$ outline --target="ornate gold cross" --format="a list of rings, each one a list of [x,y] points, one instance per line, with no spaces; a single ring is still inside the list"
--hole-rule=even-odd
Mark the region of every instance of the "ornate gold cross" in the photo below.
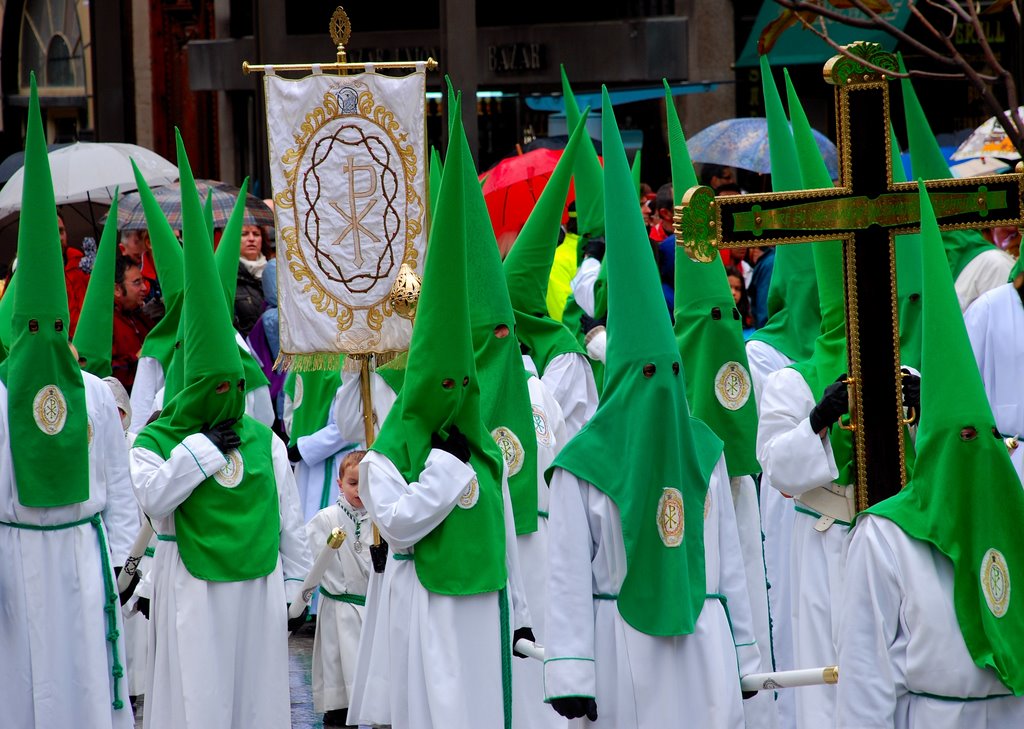
[[[710,187],[692,187],[676,209],[676,239],[694,261],[711,262],[721,249],[821,241],[843,240],[847,325],[848,363],[852,389],[850,401],[855,448],[856,504],[858,511],[898,492],[905,485],[903,420],[896,290],[895,235],[919,231],[920,214],[917,184],[892,182],[893,151],[890,147],[888,76],[843,55],[832,58],[824,67],[825,80],[835,86],[840,179],[836,188],[715,198]],[[1024,178],[1020,165],[1016,174],[958,180],[934,180],[925,182],[942,230],[1021,225]],[[897,72],[897,58],[874,43],[854,43],[846,49],[875,66]]]

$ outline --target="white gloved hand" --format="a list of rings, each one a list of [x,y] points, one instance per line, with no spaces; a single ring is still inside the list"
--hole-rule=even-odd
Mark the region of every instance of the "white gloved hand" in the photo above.
[[[588,356],[592,359],[605,363],[606,359],[607,335],[605,326],[599,326],[594,328],[586,335],[585,342]]]

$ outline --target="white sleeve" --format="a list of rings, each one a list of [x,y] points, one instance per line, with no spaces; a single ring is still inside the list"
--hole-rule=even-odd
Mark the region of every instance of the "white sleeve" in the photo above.
[[[598,402],[598,395],[591,366],[584,356],[577,352],[570,352],[556,356],[547,364],[541,380],[552,396],[561,407],[567,430],[570,437],[574,436],[595,412]]]
[[[512,619],[512,630],[533,625],[527,602],[521,573],[516,531],[507,475],[507,466],[503,463],[502,487],[503,499],[503,511],[505,530],[505,548],[510,598],[513,612]]]
[[[291,396],[285,393],[282,417],[283,428],[286,435],[289,435],[292,429],[294,413],[294,404]]]
[[[103,401],[94,420],[96,457],[101,461],[106,490],[106,502],[102,516],[108,535],[110,551],[114,565],[123,565],[140,527],[138,504],[132,490],[132,484],[128,459],[128,448],[117,407],[108,389],[103,385]]]
[[[893,552],[882,536],[871,515],[860,517],[851,535],[845,568],[845,583],[856,588],[847,590],[839,609],[838,658],[844,677],[837,687],[837,728],[842,729],[890,727],[894,726],[899,676],[894,671],[890,650],[899,633],[902,596],[901,579]]]
[[[833,482],[839,474],[828,438],[823,439],[810,428],[809,416],[815,402],[802,376],[794,370],[787,368],[773,373],[767,380],[762,396],[757,435],[757,456],[764,473],[773,487],[788,495],[795,496],[817,487]]]
[[[329,412],[327,424],[319,430],[307,436],[300,437],[296,444],[305,463],[312,464],[321,462],[332,456],[350,443],[359,442],[362,438],[352,441],[343,437],[338,427],[336,419],[337,406],[341,391],[340,387],[336,393]]]
[[[197,433],[186,437],[179,445],[175,446],[167,460],[147,449],[139,447],[132,448],[129,455],[133,486],[139,503],[145,513],[152,518],[162,518],[167,516],[190,495],[198,485],[224,467],[228,461],[207,437]]]
[[[272,427],[276,418],[271,399],[269,386],[262,386],[246,393],[245,400],[245,410],[247,414],[268,427]]]
[[[280,528],[280,553],[287,602],[291,602],[298,596],[303,581],[312,567],[312,558],[299,504],[298,491],[287,455],[287,447],[281,439],[273,434],[271,450],[274,472],[279,498]]]
[[[760,655],[755,636],[746,574],[728,473],[723,455],[715,469],[710,488],[714,489],[713,499],[717,506],[719,546],[719,589],[726,598],[740,676],[758,672],[761,666]]]
[[[545,621],[545,648],[544,679],[545,701],[568,696],[596,697],[595,640],[592,562],[594,552],[588,511],[588,491],[593,487],[560,468],[554,471],[551,483],[548,528],[548,594]]]
[[[164,373],[159,361],[151,357],[143,357],[138,360],[138,366],[130,397],[130,403],[132,410],[132,417],[128,432],[138,434],[146,424],[153,411],[156,392],[164,386]]]
[[[336,395],[332,411],[341,438],[348,442],[360,443],[365,447],[365,431],[360,383],[361,383],[361,373],[350,374],[342,372],[342,384]],[[376,417],[375,430],[379,433],[381,427],[396,399],[396,394],[378,374],[372,372],[371,379],[373,410]]]
[[[407,483],[387,457],[374,451],[369,451],[360,464],[361,497],[369,515],[387,541],[398,549],[410,549],[441,523],[454,507],[457,500],[476,475],[471,467],[446,451],[432,449],[417,482]]]
[[[601,263],[598,259],[588,257],[583,260],[571,282],[572,293],[577,304],[590,317],[594,317],[595,305],[594,289],[601,269]]]
[[[964,314],[964,321],[970,342],[979,370],[984,378],[985,370],[985,347],[986,335],[988,331],[991,308],[991,296],[982,296],[969,306]]]

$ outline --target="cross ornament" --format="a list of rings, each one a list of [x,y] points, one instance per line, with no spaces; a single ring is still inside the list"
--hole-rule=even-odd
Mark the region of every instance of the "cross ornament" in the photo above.
[[[895,259],[895,235],[918,232],[920,215],[917,183],[893,183],[889,127],[889,75],[842,55],[831,58],[824,67],[824,79],[835,87],[840,178],[835,188],[735,196],[715,197],[712,188],[700,186],[689,189],[674,213],[677,242],[694,261],[709,262],[723,249],[843,240],[848,370],[850,377],[850,426],[853,430],[856,506],[858,512],[898,492],[906,483]],[[1024,178],[1020,164],[1016,174],[976,178],[925,181],[941,230],[1021,225]],[[877,44],[859,42],[845,48],[873,66],[897,73],[897,58]]]

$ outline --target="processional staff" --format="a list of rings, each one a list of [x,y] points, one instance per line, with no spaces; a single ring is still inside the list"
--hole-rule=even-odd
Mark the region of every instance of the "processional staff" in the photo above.
[[[304,276],[310,282],[304,290],[314,289],[313,301],[318,311],[339,311],[337,327],[340,333],[352,325],[354,311],[366,312],[368,327],[379,331],[384,319],[392,313],[411,322],[419,294],[419,278],[413,270],[421,256],[408,235],[399,259],[400,267],[389,292],[370,306],[339,301],[317,279],[299,246],[297,227],[283,230],[278,216],[278,240],[285,240],[288,265],[278,269],[279,277],[291,274],[298,280]],[[356,170],[362,170],[351,157],[342,157],[341,167],[326,166],[327,175],[341,186],[348,185],[339,202],[332,199],[323,215],[313,207],[319,235],[321,223],[331,214],[341,221],[340,233],[331,245],[340,246],[349,234],[353,239],[353,269],[362,269],[369,256],[366,252],[369,246],[381,242],[381,237],[364,225],[364,217],[373,207],[385,208],[393,199],[376,206],[378,200],[368,199],[364,208],[355,209],[356,198],[369,198],[384,193],[370,169],[363,188],[356,189]],[[283,72],[311,72],[315,75],[331,74],[344,77],[353,72],[375,72],[381,70],[436,70],[437,62],[432,58],[416,62],[388,62],[358,63],[348,62],[345,47],[351,35],[351,23],[344,9],[339,5],[330,19],[330,35],[336,47],[336,61],[324,63],[256,64],[242,62],[243,74],[262,73],[275,76]],[[372,446],[378,425],[373,405],[371,378],[374,369],[408,348],[408,336],[400,347],[393,341],[382,349],[374,348],[382,339],[352,337],[348,340],[338,337],[342,343],[341,352],[360,363],[360,389],[366,446]],[[363,274],[344,271],[337,261],[330,262],[337,270],[332,276],[332,270],[321,262],[321,249],[316,247],[316,263],[332,282],[342,282],[346,285]],[[403,154],[404,136],[399,135],[390,141],[398,148],[403,165],[407,165],[406,155],[420,160],[404,167],[406,185],[416,164],[425,166],[425,149],[411,149],[411,155]],[[375,570],[382,573],[386,561],[387,547],[374,523],[371,554]],[[286,174],[289,190],[275,190],[275,199],[281,194],[295,208],[298,167]],[[352,108],[345,107],[346,101],[339,92],[336,111],[340,119],[364,101],[361,94],[351,101]],[[419,231],[427,229],[421,205],[418,220],[402,219],[396,225]],[[423,195],[413,190],[406,193],[406,209],[410,200],[422,202]],[[386,127],[390,121],[375,120],[378,126]],[[322,141],[308,138],[306,147]],[[305,358],[302,353],[294,355],[293,362]],[[366,294],[365,290],[355,288],[356,294]],[[389,249],[394,266],[394,251]],[[296,259],[301,270],[296,274]],[[352,209],[342,207],[347,201]],[[334,131],[335,141],[341,132]],[[425,115],[421,123],[425,131]]]
[[[847,429],[854,430],[855,504],[857,512],[900,491],[906,483],[904,431],[896,292],[895,235],[918,232],[920,220],[917,182],[894,183],[891,166],[895,157],[889,135],[889,82],[898,69],[898,58],[875,43],[857,42],[843,48],[849,55],[834,56],[824,67],[824,79],[835,87],[840,180],[835,188],[719,197],[707,186],[688,189],[675,212],[676,239],[694,261],[709,262],[721,249],[843,240],[846,305],[846,328],[851,415]],[[925,181],[941,230],[1022,225],[1023,169],[1020,164],[1016,174],[975,178]]]

